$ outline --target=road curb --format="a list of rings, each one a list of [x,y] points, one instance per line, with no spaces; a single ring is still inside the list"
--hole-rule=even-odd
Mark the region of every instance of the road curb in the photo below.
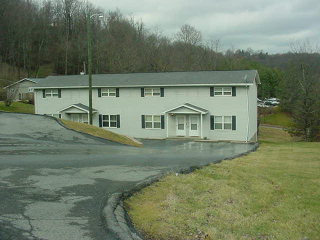
[[[142,240],[144,239],[142,235],[134,226],[124,206],[123,202],[130,197],[135,193],[152,184],[158,181],[170,172],[165,172],[149,178],[136,184],[132,189],[122,192],[115,193],[109,196],[106,204],[102,210],[102,214],[105,225],[106,231],[111,233],[116,236],[118,240]],[[259,146],[259,143],[254,143],[254,148],[244,153],[239,154],[235,156],[222,159],[213,163],[216,164],[226,160],[231,160],[248,154],[257,150]],[[186,168],[181,169],[175,172],[179,174],[187,174],[212,164],[212,163],[204,165],[198,166],[193,166]]]

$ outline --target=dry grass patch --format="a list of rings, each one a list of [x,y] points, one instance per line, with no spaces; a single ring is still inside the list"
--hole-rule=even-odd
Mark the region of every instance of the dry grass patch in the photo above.
[[[137,147],[142,147],[143,145],[137,141],[124,135],[118,134],[98,127],[87,124],[80,123],[66,120],[64,119],[60,119],[61,122],[66,126],[77,131],[83,132],[91,135],[94,136],[106,139],[111,141],[116,142],[127,145],[129,145]]]
[[[279,129],[261,128],[261,135],[262,143],[258,151],[231,161],[225,161],[219,164],[214,164],[187,175],[170,175],[158,182],[136,194],[125,202],[130,215],[136,227],[150,239],[167,240],[179,239],[183,240],[194,239],[224,239],[228,240],[239,239],[302,239],[306,237],[311,240],[320,238],[320,143],[293,142],[285,132]]]

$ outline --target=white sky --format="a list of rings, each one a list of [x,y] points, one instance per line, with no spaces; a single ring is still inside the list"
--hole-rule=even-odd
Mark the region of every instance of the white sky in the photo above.
[[[238,49],[239,48],[244,49],[251,48],[255,50],[261,50],[271,53],[278,53],[290,51],[290,43],[294,42],[307,40],[312,43],[316,44],[320,42],[320,0],[195,0],[117,0],[89,0],[95,5],[108,11],[119,9],[121,13],[127,16],[134,16],[135,19],[140,20],[145,24],[148,29],[153,30],[157,29],[165,35],[171,37],[176,33],[183,24],[189,24],[201,31],[204,41],[219,39],[222,45],[223,50],[230,48]]]

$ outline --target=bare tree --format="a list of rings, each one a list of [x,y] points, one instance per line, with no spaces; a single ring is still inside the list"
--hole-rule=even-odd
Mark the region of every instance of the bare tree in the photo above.
[[[187,24],[186,24],[181,27],[179,32],[177,33],[175,37],[177,41],[180,41],[187,44],[194,45],[198,45],[200,44],[202,39],[201,32],[197,30],[192,26]]]
[[[6,98],[4,102],[5,102],[5,106],[9,107],[13,102],[15,99],[17,92],[18,92],[18,88],[14,87],[10,87],[12,88],[7,89],[7,93]]]

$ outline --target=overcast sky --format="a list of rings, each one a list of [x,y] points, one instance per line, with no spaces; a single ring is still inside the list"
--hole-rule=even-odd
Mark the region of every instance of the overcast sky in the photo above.
[[[165,35],[172,37],[179,29],[184,24],[189,24],[201,31],[204,41],[220,39],[223,50],[230,48],[238,49],[239,48],[244,49],[251,48],[255,50],[261,50],[271,53],[278,53],[290,51],[290,43],[294,42],[307,40],[312,43],[319,43],[320,39],[320,0],[89,0],[95,5],[107,10],[114,10],[118,9],[126,16],[133,16],[138,20],[142,20],[148,29],[158,29]]]

